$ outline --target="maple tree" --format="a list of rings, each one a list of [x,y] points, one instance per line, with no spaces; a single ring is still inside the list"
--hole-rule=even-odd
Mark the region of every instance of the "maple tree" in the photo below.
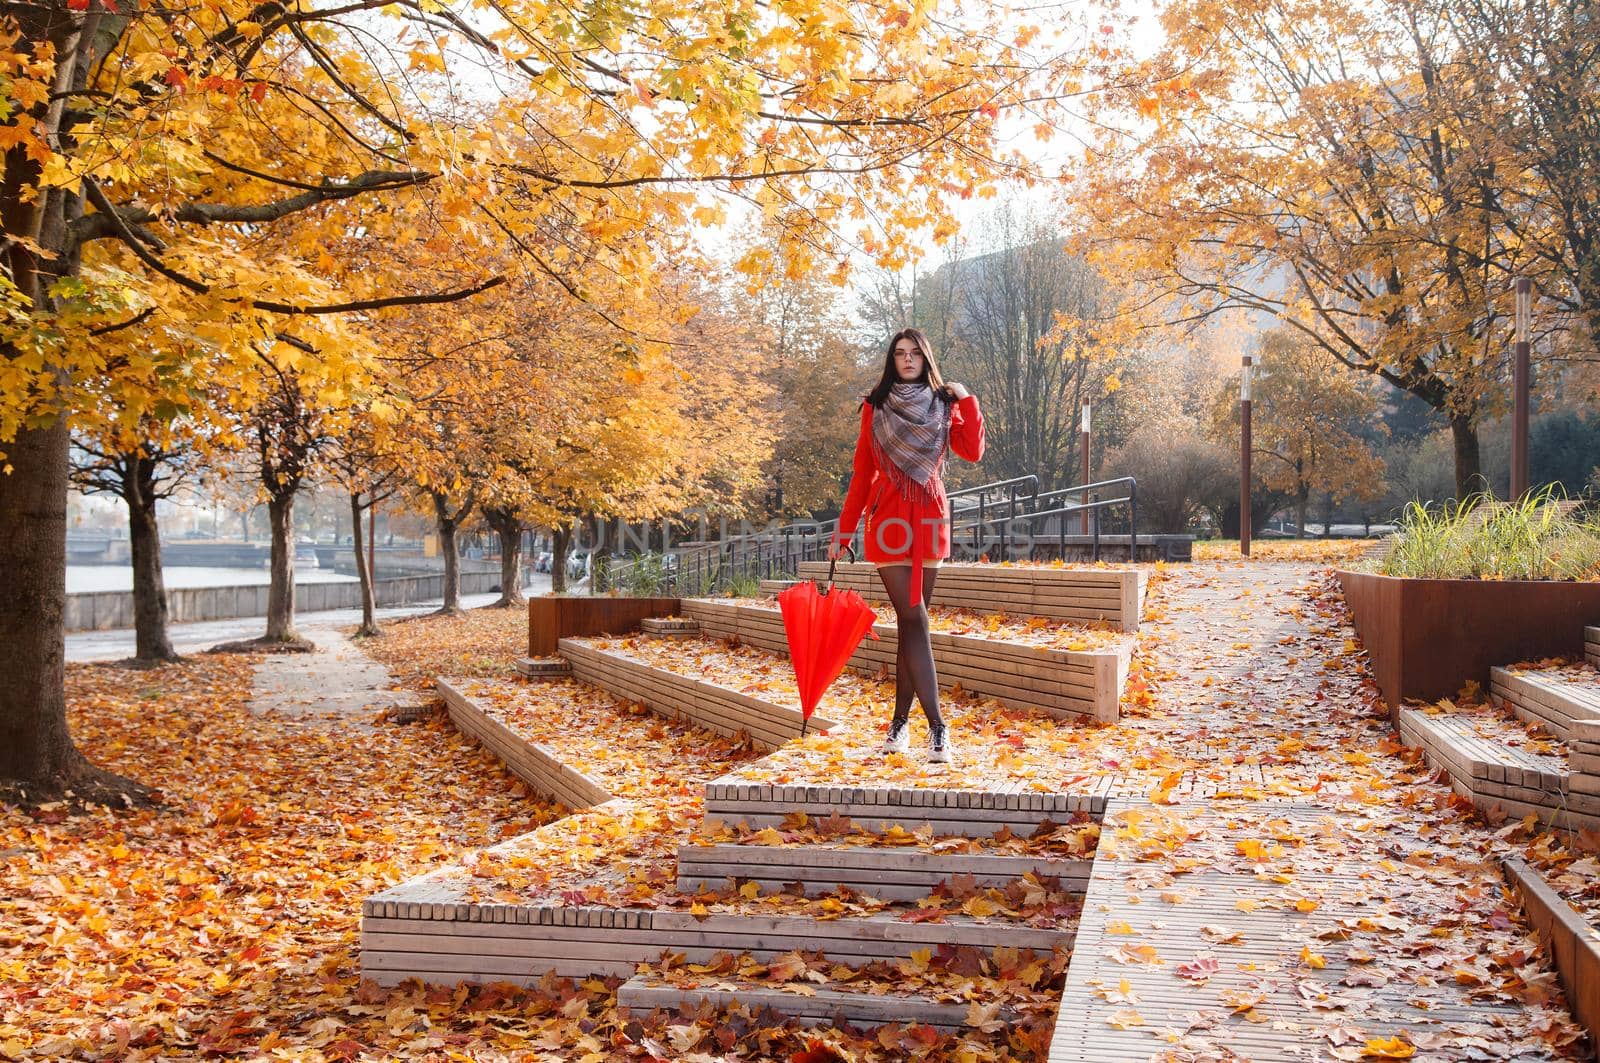
[[[949,222],[945,196],[965,194],[1002,172],[1032,169],[995,140],[996,118],[1024,105],[1039,111],[1079,88],[1062,75],[1076,62],[1027,52],[1033,32],[1001,33],[996,10],[967,12],[960,33],[918,5],[792,1],[758,10],[657,2],[634,12],[597,4],[579,15],[519,0],[491,12],[364,0],[323,9],[269,8],[237,0],[163,12],[92,0],[64,0],[8,13],[0,31],[7,122],[0,214],[7,235],[0,427],[6,458],[0,509],[23,515],[0,534],[0,564],[15,576],[0,593],[0,633],[19,663],[0,701],[0,778],[38,797],[70,788],[115,799],[132,788],[93,769],[69,739],[61,690],[66,464],[70,425],[94,406],[81,387],[100,357],[90,332],[128,326],[147,312],[169,310],[221,353],[221,383],[243,382],[252,402],[272,389],[248,384],[259,358],[270,358],[312,404],[331,412],[368,376],[376,353],[341,318],[458,299],[501,284],[504,275],[474,268],[473,239],[486,233],[517,234],[556,218],[601,245],[604,267],[634,279],[653,265],[639,232],[716,217],[699,190],[741,195],[780,221],[793,268],[844,267],[846,246],[872,221],[884,223],[870,250],[886,261],[905,257],[918,232]],[[340,258],[341,240],[359,229],[375,238],[414,231],[424,219],[439,225],[436,271],[405,280]],[[517,266],[563,279],[573,251],[518,248]],[[488,97],[466,105],[456,93],[451,64],[480,68]],[[290,632],[278,577],[271,635]],[[115,394],[140,392],[137,379],[118,379]],[[751,254],[740,267],[759,274],[766,263]],[[443,285],[450,265],[469,281]],[[273,464],[278,489],[295,476]],[[292,504],[279,494],[277,526]]]
[[[1360,378],[1338,371],[1324,351],[1297,333],[1277,329],[1262,338],[1257,368],[1253,371],[1252,432],[1253,472],[1266,492],[1281,492],[1296,510],[1297,537],[1303,537],[1309,499],[1314,492],[1341,498],[1372,498],[1382,494],[1384,465],[1360,430],[1373,419],[1377,403]],[[1236,383],[1222,388],[1214,412],[1213,431],[1220,446],[1238,440],[1240,430]]]
[[[1104,132],[1089,152],[1073,202],[1096,222],[1092,241],[1162,303],[1166,323],[1190,323],[1235,309],[1273,316],[1351,369],[1373,375],[1426,401],[1451,428],[1458,495],[1482,486],[1478,419],[1504,406],[1514,274],[1552,275],[1552,257],[1573,262],[1558,195],[1533,190],[1560,171],[1570,187],[1573,158],[1549,159],[1561,140],[1527,151],[1537,136],[1523,94],[1538,88],[1549,120],[1556,85],[1576,90],[1583,107],[1593,107],[1593,85],[1574,82],[1592,49],[1546,50],[1553,37],[1542,31],[1531,49],[1520,44],[1519,29],[1538,19],[1539,4],[1423,3],[1418,0],[1283,2],[1239,8],[1206,0],[1183,0],[1162,8],[1167,47],[1129,68],[1169,89],[1157,94],[1142,86],[1103,97]],[[1560,306],[1559,282],[1540,285],[1538,358],[1554,362],[1574,320]],[[1495,62],[1463,26],[1497,23],[1492,47],[1516,53],[1515,61]],[[1514,65],[1548,68],[1530,84],[1515,83]],[[1576,125],[1564,114],[1558,119],[1568,144]]]

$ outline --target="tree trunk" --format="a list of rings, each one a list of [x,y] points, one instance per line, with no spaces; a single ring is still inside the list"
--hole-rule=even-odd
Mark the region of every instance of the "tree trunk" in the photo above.
[[[288,491],[270,497],[268,503],[271,530],[270,571],[266,641],[277,642],[296,642],[299,637],[294,629],[294,545],[293,527],[294,491]]]
[[[1296,534],[1296,539],[1304,539],[1306,535],[1306,522],[1308,506],[1309,488],[1302,484],[1296,496],[1295,505],[1297,529]]]
[[[375,592],[372,573],[369,567],[369,560],[362,541],[362,516],[363,506],[360,500],[360,492],[350,492],[350,502],[352,525],[352,542],[362,602],[362,621],[356,633],[357,637],[376,637],[382,633],[375,620]]]
[[[525,524],[514,512],[500,509],[485,510],[485,516],[498,537],[501,555],[501,597],[494,607],[513,607],[525,605],[527,600],[521,589],[522,541]]]
[[[553,595],[566,593],[567,585],[566,574],[568,557],[572,536],[572,530],[570,525],[552,528],[552,557],[551,570]]]
[[[124,460],[123,498],[128,507],[129,517],[136,647],[135,659],[144,662],[169,661],[179,659],[170,642],[168,628],[168,605],[164,583],[160,536],[156,515],[156,499],[154,493],[154,463],[147,457],[127,455]]]
[[[589,594],[594,595],[610,590],[609,566],[612,544],[606,533],[605,518],[598,514],[590,514],[586,521],[590,545],[589,571],[590,575]]]
[[[461,613],[460,596],[460,579],[459,560],[457,552],[457,523],[455,519],[441,516],[436,519],[444,565],[441,613]]]
[[[1452,414],[1450,420],[1454,457],[1454,468],[1457,499],[1462,500],[1487,490],[1487,482],[1482,472],[1478,437],[1474,413]]]
[[[135,783],[92,766],[74,744],[68,732],[64,688],[64,617],[66,601],[66,515],[69,433],[66,417],[58,417],[51,427],[21,430],[5,450],[9,472],[0,471],[0,533],[0,643],[6,648],[6,682],[0,685],[0,782],[10,797],[33,803],[57,799],[70,790],[81,799],[123,803],[127,797],[146,798],[149,793]]]

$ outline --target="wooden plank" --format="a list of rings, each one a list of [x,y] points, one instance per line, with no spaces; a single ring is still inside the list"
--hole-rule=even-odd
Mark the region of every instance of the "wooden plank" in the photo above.
[[[562,653],[574,663],[574,677],[604,688],[672,718],[689,720],[724,736],[733,737],[743,732],[765,748],[774,748],[800,734],[802,716],[798,708],[770,703],[706,681],[673,673],[619,653],[601,650],[580,640],[562,640]],[[810,728],[823,731],[835,725],[828,719],[814,716]]]
[[[703,888],[722,889],[731,881],[754,881],[771,893],[799,881],[809,897],[831,892],[842,885],[884,900],[911,901],[929,896],[934,886],[956,874],[972,874],[978,885],[1002,888],[1026,874],[1060,879],[1066,889],[1080,888],[1088,879],[1089,861],[1005,855],[929,853],[909,848],[822,846],[782,847],[722,844],[681,846],[678,859],[678,890],[692,894]]]
[[[725,1008],[737,1003],[753,1010],[769,1008],[804,1025],[840,1025],[843,1021],[867,1028],[889,1024],[918,1023],[952,1031],[965,1027],[969,1006],[967,1002],[948,1002],[917,994],[852,991],[844,987],[808,986],[805,993],[786,991],[782,987],[725,976],[703,976],[701,985],[682,988],[649,975],[636,975],[618,988],[617,1004],[625,1012],[634,1013],[694,1007],[706,1002]],[[1014,1010],[1002,1006],[998,1019],[1007,1022],[1015,1018]]]
[[[1553,676],[1546,677],[1531,673],[1517,673],[1505,668],[1492,668],[1490,690],[1492,696],[1505,702],[1517,716],[1527,721],[1542,724],[1564,741],[1570,738],[1573,722],[1582,719],[1600,719],[1600,689],[1592,691],[1579,684]]]
[[[1124,631],[1138,631],[1142,573],[1135,569],[1057,569],[1042,567],[957,564],[942,565],[934,593],[936,603],[983,612],[1004,612],[1103,622]],[[873,602],[888,600],[872,565],[862,562],[838,564],[834,585],[854,589]],[[798,567],[801,579],[827,580],[826,562],[801,562]]]
[[[823,920],[802,916],[714,915],[697,917],[684,912],[654,911],[648,927],[617,926],[618,910],[556,908],[545,906],[496,906],[493,920],[455,921],[420,918],[363,918],[361,934],[362,974],[389,979],[385,985],[414,974],[432,981],[460,981],[465,976],[531,976],[550,970],[608,973],[657,958],[665,949],[684,953],[691,962],[703,962],[719,951],[746,952],[764,961],[796,949],[816,949],[843,961],[894,960],[942,942],[985,948],[1008,947],[1046,951],[1071,945],[1071,930],[1034,928],[1004,921],[981,922],[957,917],[941,924],[904,922],[891,915]],[[539,909],[537,918],[517,919],[518,907]],[[543,921],[548,913],[555,925]]]

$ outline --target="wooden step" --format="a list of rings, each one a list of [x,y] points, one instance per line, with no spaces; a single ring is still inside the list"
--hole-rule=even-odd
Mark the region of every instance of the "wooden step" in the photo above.
[[[537,658],[531,657],[520,657],[515,662],[515,668],[522,675],[529,678],[563,678],[571,675],[571,666],[569,661],[558,657]]]
[[[430,716],[440,707],[439,701],[425,694],[414,691],[396,691],[386,693],[374,706],[382,709],[382,718],[388,722],[400,724],[409,724]]]
[[[764,595],[775,595],[780,593],[800,581],[787,579],[764,579],[759,582],[759,592]]]
[[[1058,718],[1086,717],[1110,723],[1120,719],[1120,696],[1127,679],[1131,645],[1097,650],[1074,651],[935,631],[930,638],[942,686],[959,685],[965,690],[994,698],[1010,706],[1036,709]],[[764,604],[723,599],[684,599],[683,614],[697,618],[708,636],[723,637],[737,635],[741,642],[778,654],[788,654],[788,640],[780,608]],[[895,666],[898,628],[894,623],[873,625],[878,639],[864,638],[847,663],[853,668],[870,673]]]
[[[705,1003],[724,1008],[737,1002],[753,1011],[767,1008],[804,1026],[839,1026],[846,1023],[867,1028],[889,1024],[922,1024],[952,1032],[967,1027],[973,1002],[937,1000],[921,994],[881,992],[881,987],[851,988],[851,983],[812,984],[808,982],[798,983],[799,989],[725,975],[704,975],[695,986],[679,986],[651,974],[638,974],[618,988],[617,1003],[624,1012],[643,1013],[658,1009],[672,1011],[687,1007],[690,1011]],[[997,1015],[988,1018],[1010,1023],[1015,1017],[1014,1010],[1003,1005]]]
[[[963,788],[925,789],[903,786],[844,785],[795,785],[749,782],[730,775],[706,784],[705,817],[707,824],[722,823],[758,828],[779,826],[792,812],[801,811],[817,819],[835,814],[847,816],[865,829],[881,832],[896,824],[909,832],[928,827],[934,834],[987,838],[1003,827],[1024,838],[1032,835],[1045,820],[1064,825],[1079,811],[1098,818],[1120,777],[1106,776],[1085,782],[1086,789],[1080,793],[1040,792],[1011,781],[978,782]]]
[[[1403,743],[1422,750],[1428,763],[1448,773],[1453,788],[1483,810],[1498,808],[1514,818],[1533,814],[1543,821],[1565,830],[1600,829],[1600,796],[1573,790],[1565,758],[1536,754],[1485,739],[1476,733],[1469,717],[1447,714],[1426,714],[1414,709],[1401,709],[1398,725]]]
[[[496,755],[512,773],[540,793],[573,809],[583,809],[611,801],[613,796],[600,783],[562,761],[558,754],[541,744],[527,739],[503,723],[467,694],[461,687],[462,680],[438,678],[435,685],[444,699],[450,717],[457,729],[472,737]]]
[[[942,922],[910,922],[889,911],[872,916],[819,919],[804,915],[693,914],[678,910],[564,906],[538,903],[482,905],[453,900],[448,880],[434,874],[407,882],[365,901],[361,923],[361,974],[391,986],[410,977],[443,984],[507,980],[528,986],[550,971],[562,977],[609,976],[628,978],[639,964],[657,961],[665,950],[684,954],[687,963],[705,963],[719,952],[749,953],[764,962],[796,949],[817,950],[840,962],[859,963],[902,959],[919,949],[966,945],[987,949],[1006,947],[1044,952],[1071,947],[1072,929],[1039,929],[1008,921],[949,916]]]
[[[641,620],[640,627],[643,633],[654,636],[672,638],[691,638],[700,634],[700,625],[698,621],[685,617],[652,617]]]
[[[1490,694],[1502,701],[1521,719],[1541,725],[1563,740],[1570,739],[1573,721],[1600,719],[1600,677],[1591,683],[1572,677],[1569,671],[1521,671],[1496,666],[1491,669]]]
[[[704,680],[696,679],[659,668],[617,651],[601,649],[586,639],[561,639],[561,653],[572,662],[575,678],[602,688],[622,698],[643,704],[653,711],[673,719],[685,719],[729,738],[745,733],[758,747],[773,749],[800,735],[803,717],[798,707],[774,704]],[[809,731],[826,731],[835,725],[824,717],[812,716]]]
[[[1135,568],[1080,569],[1030,565],[1003,565],[948,563],[940,568],[933,594],[933,604],[982,612],[997,612],[1104,624],[1119,631],[1137,632],[1147,573]],[[839,562],[834,573],[835,586],[857,590],[868,601],[884,602],[889,600],[873,565],[865,562]],[[827,561],[806,561],[798,564],[799,577],[825,583],[828,577]]]
[[[1600,669],[1600,626],[1590,626],[1585,628],[1584,634],[1585,650],[1585,658],[1588,664]]]
[[[1003,888],[1028,873],[1061,880],[1062,888],[1077,893],[1086,886],[1091,861],[1003,854],[932,853],[913,847],[834,845],[785,846],[720,843],[711,845],[686,844],[678,852],[678,890],[688,893],[726,889],[731,883],[756,882],[764,892],[780,892],[792,883],[800,883],[808,897],[834,892],[841,884],[861,894],[892,901],[916,901],[931,895],[934,887],[956,875],[973,874],[977,886]]]

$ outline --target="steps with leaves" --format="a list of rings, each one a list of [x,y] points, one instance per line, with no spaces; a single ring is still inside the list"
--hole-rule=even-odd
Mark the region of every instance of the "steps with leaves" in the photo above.
[[[1562,739],[1568,738],[1575,720],[1600,720],[1600,670],[1588,663],[1541,662],[1532,665],[1491,668],[1490,697],[1501,701],[1520,718],[1543,726]]]

